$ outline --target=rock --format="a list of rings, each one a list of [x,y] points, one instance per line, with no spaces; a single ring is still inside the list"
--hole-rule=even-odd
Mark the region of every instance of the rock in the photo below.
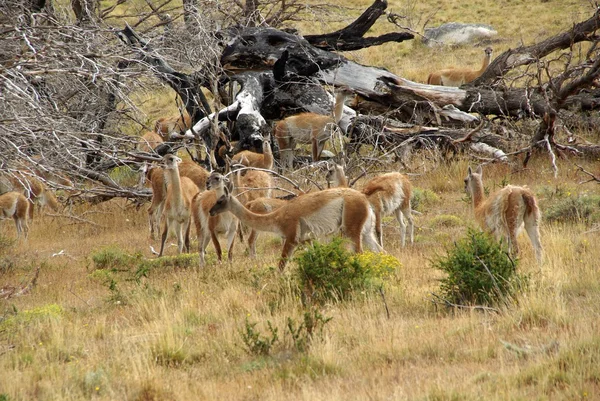
[[[453,23],[447,23],[435,28],[426,28],[424,35],[425,36],[424,43],[429,46],[433,46],[445,44],[462,44],[481,40],[490,39],[497,35],[498,33],[492,26],[483,24],[468,24],[451,22]]]

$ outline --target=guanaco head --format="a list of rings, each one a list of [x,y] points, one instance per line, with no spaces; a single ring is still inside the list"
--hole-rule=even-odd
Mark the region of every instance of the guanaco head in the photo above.
[[[467,176],[464,180],[466,193],[472,196],[473,194],[473,188],[475,180],[476,180],[480,181],[482,176],[482,169],[481,165],[479,165],[474,173],[469,165],[468,169],[468,173]]]
[[[163,160],[165,167],[163,168],[168,169],[173,169],[177,168],[177,165],[182,162],[182,159],[175,155],[171,154],[168,154],[163,157]]]
[[[230,202],[231,193],[228,187],[224,186],[226,187],[222,187],[223,191],[222,195],[218,197],[217,201],[209,211],[210,216],[214,216],[221,213],[228,211]]]
[[[225,187],[230,193],[233,189],[233,185],[231,181],[226,177],[217,172],[212,172],[207,180],[207,190],[215,190],[217,193],[217,197],[223,194]]]
[[[328,169],[325,177],[328,184],[331,183],[335,183],[339,180],[337,178],[344,175],[344,171],[343,167],[339,165],[334,163],[330,163],[329,165],[328,163]]]
[[[493,54],[493,49],[491,47],[487,47],[484,51],[486,56],[491,59],[491,58]]]

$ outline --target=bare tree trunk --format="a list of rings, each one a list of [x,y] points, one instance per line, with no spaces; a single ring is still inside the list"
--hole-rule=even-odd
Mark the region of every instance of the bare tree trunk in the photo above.
[[[96,20],[97,0],[71,0],[71,5],[72,9],[75,14],[78,26],[86,25]]]

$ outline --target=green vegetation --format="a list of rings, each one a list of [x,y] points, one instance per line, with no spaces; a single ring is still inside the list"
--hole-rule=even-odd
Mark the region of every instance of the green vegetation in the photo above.
[[[455,304],[466,305],[474,304],[483,305],[493,305],[513,297],[516,291],[525,281],[525,277],[516,272],[518,260],[512,260],[503,245],[486,233],[470,229],[465,237],[454,244],[445,257],[439,257],[433,262],[433,266],[447,274],[441,281],[440,291],[443,298]]]
[[[387,277],[395,271],[400,265],[398,261],[389,255],[381,255],[367,252],[359,255],[353,255],[346,249],[347,244],[342,238],[338,237],[326,245],[315,241],[295,259],[298,265],[296,274],[300,288],[310,302],[323,303],[327,301],[348,299],[354,292],[370,288],[376,280]]]

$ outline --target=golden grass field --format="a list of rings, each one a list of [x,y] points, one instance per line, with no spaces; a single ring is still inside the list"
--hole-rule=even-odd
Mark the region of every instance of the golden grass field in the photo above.
[[[32,224],[28,241],[5,245],[6,238],[16,237],[13,222],[0,221],[0,287],[24,286],[41,266],[37,284],[25,295],[0,301],[0,401],[9,400],[455,400],[600,400],[600,255],[598,222],[568,221],[542,222],[541,233],[546,260],[538,267],[526,235],[519,237],[522,253],[519,271],[530,275],[530,285],[515,304],[501,308],[500,313],[450,309],[432,303],[431,292],[437,292],[441,275],[430,263],[474,224],[472,212],[462,186],[468,165],[477,161],[461,159],[439,165],[416,156],[406,172],[415,186],[428,195],[417,209],[415,245],[401,248],[396,220],[385,219],[385,249],[403,264],[385,284],[385,297],[390,314],[388,319],[380,293],[359,294],[352,300],[324,305],[320,313],[332,319],[306,352],[298,352],[281,340],[268,356],[255,356],[245,351],[240,333],[246,320],[257,323],[257,329],[266,334],[269,320],[283,337],[287,318],[299,321],[304,313],[301,301],[289,287],[295,264],[290,262],[282,275],[275,267],[280,250],[280,240],[261,234],[256,261],[245,257],[245,245],[236,244],[233,264],[216,264],[213,249],[209,244],[209,267],[201,269],[166,266],[149,270],[146,277],[134,278],[134,268],[96,269],[91,257],[110,246],[141,258],[153,258],[149,248],[160,244],[149,239],[145,206],[138,209],[121,199],[94,206],[78,205],[71,212],[87,221],[38,214]],[[469,6],[454,0],[445,2],[430,25],[445,21],[484,22],[497,26],[501,40],[498,51],[550,35],[591,14],[587,1],[471,1]],[[547,155],[538,155],[524,171],[516,158],[512,164],[484,166],[485,186],[492,191],[507,182],[533,188],[545,217],[559,202],[600,196],[600,184],[579,184],[587,178],[576,169],[575,162],[600,175],[598,161],[559,159],[559,175],[555,179]],[[350,55],[366,64],[381,65],[408,79],[425,80],[427,70],[446,64],[437,52],[417,44],[405,43],[366,50]],[[480,53],[479,47],[448,50],[457,64]],[[151,102],[149,116],[173,100],[173,95],[167,93]],[[426,0],[418,3],[420,12],[430,12],[440,3]],[[400,13],[400,2],[390,2],[390,8]],[[598,142],[598,133],[588,133],[587,139]],[[167,255],[175,255],[175,247],[168,247]],[[353,2],[358,8],[370,2]]]

